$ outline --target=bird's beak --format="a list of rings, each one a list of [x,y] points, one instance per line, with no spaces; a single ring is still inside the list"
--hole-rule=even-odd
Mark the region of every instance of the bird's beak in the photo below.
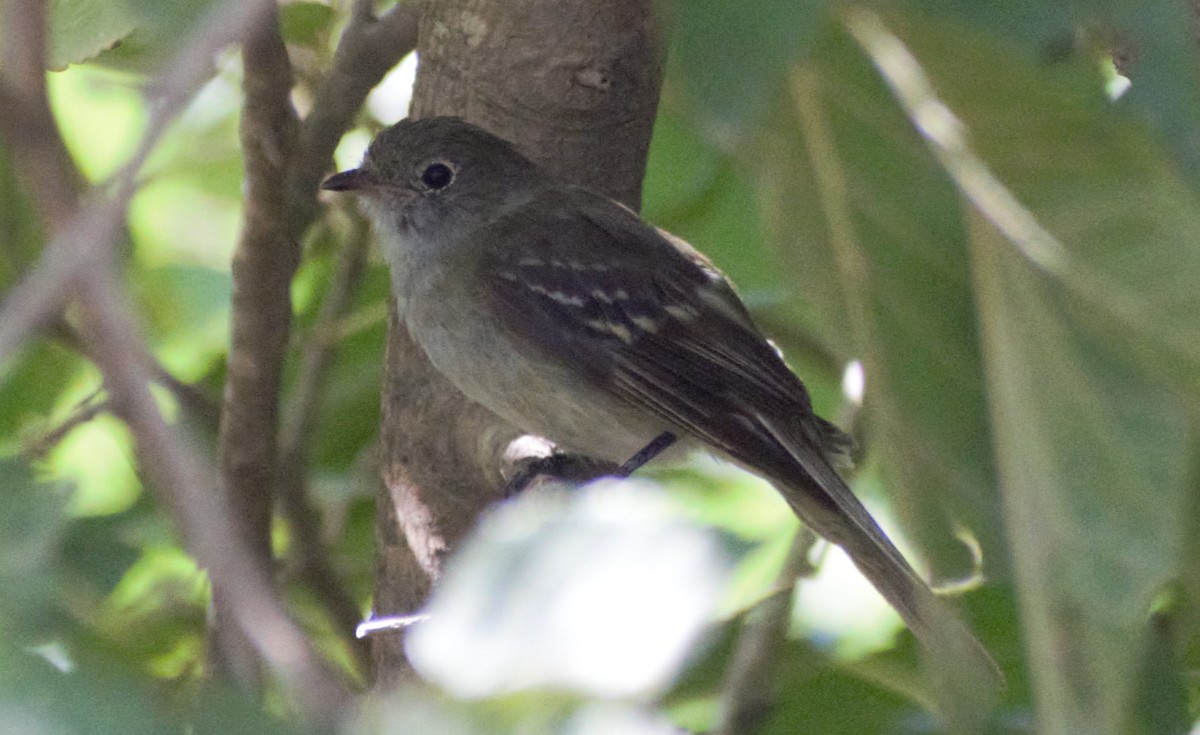
[[[364,169],[356,168],[335,174],[325,179],[320,188],[324,190],[335,191],[356,191],[378,187],[378,182],[375,177]]]

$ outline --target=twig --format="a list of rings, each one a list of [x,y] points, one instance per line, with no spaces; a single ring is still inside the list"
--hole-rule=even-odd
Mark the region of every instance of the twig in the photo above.
[[[364,221],[356,217],[353,234],[340,252],[330,288],[322,304],[309,340],[304,349],[291,405],[292,410],[281,437],[277,478],[277,492],[283,512],[291,525],[293,538],[290,549],[298,564],[301,576],[329,613],[339,632],[348,643],[364,669],[370,669],[369,648],[365,641],[349,637],[361,620],[361,611],[332,568],[321,531],[320,517],[305,492],[305,472],[318,400],[337,346],[335,325],[347,311],[360,284],[365,267],[368,239]]]
[[[799,579],[811,576],[815,571],[808,557],[819,537],[803,524],[798,530],[778,577],[779,591],[759,604],[750,614],[737,642],[722,691],[720,721],[713,735],[748,735],[761,727],[776,697],[774,689],[774,667],[781,643],[786,637],[795,586]]]
[[[137,151],[118,176],[109,198],[95,197],[79,212],[43,201],[39,206],[48,220],[46,230],[55,234],[39,265],[11,295],[0,321],[0,360],[19,345],[32,329],[50,318],[71,294],[80,300],[81,336],[103,375],[115,410],[133,430],[143,465],[180,523],[189,548],[210,574],[215,591],[228,600],[229,615],[276,674],[295,707],[315,722],[330,724],[337,718],[348,692],[325,670],[303,633],[288,619],[261,565],[257,564],[230,522],[232,516],[223,493],[213,492],[214,476],[188,441],[163,419],[147,387],[151,377],[148,357],[122,285],[112,271],[114,246],[140,167],[164,130],[205,76],[212,53],[256,25],[257,19],[274,7],[270,0],[229,0],[217,7],[206,23],[164,74],[150,122]],[[40,70],[42,40],[5,46],[20,57],[14,68]],[[24,110],[46,106],[42,83],[9,88],[6,98],[18,95]],[[9,5],[12,16],[44,19],[45,5],[39,0],[16,0]],[[45,138],[30,137],[6,124],[3,131],[14,149],[26,144],[47,145]],[[60,182],[34,188],[34,196],[50,197],[70,187],[68,174],[59,170]],[[18,159],[18,165],[32,165],[36,155]],[[41,37],[45,23],[39,21],[32,32]]]
[[[44,215],[55,217],[46,223],[45,232],[55,235],[45,249],[38,265],[11,291],[0,314],[0,365],[35,330],[46,324],[76,290],[74,285],[108,257],[124,212],[136,188],[136,176],[167,127],[212,72],[211,58],[222,48],[234,42],[274,6],[269,0],[246,2],[228,0],[212,10],[208,19],[184,46],[153,85],[150,120],[134,154],[116,176],[108,198],[92,194],[82,213],[61,194],[83,178],[68,160],[62,164],[63,146],[52,117],[17,126],[8,110],[50,110],[45,98],[44,80],[5,87],[0,127],[14,151],[23,151],[18,163],[23,171],[44,161],[60,161],[53,169],[30,170],[25,179],[38,182],[43,174],[54,181],[34,187],[34,197],[48,197],[37,206]],[[0,69],[11,68],[2,78],[44,73],[42,54],[44,41],[25,38],[26,33],[44,38],[44,0],[15,0],[9,4],[6,20],[17,19],[18,23],[7,23],[4,47],[10,51]]]
[[[20,453],[21,457],[27,461],[35,461],[43,458],[69,434],[76,428],[91,421],[97,416],[111,408],[109,400],[102,396],[102,391],[97,390],[78,404],[76,410],[59,424],[28,444]]]
[[[171,393],[178,402],[183,410],[203,428],[215,434],[218,426],[220,413],[220,403],[207,393],[196,386],[180,381],[156,360],[150,366],[154,381]],[[44,333],[56,343],[83,355],[87,355],[83,340],[72,325],[60,316],[47,327]]]
[[[350,126],[369,93],[390,69],[416,47],[418,25],[426,0],[403,0],[377,20],[372,16],[371,1],[355,0],[351,20],[339,42],[330,71],[316,91],[312,109],[301,125],[298,158],[293,168],[292,199],[295,226],[302,232],[317,214],[317,187],[328,168],[334,151],[343,134]]]
[[[145,350],[129,306],[119,294],[123,291],[110,273],[102,270],[86,280],[81,295],[83,332],[90,351],[104,375],[116,412],[123,418],[137,438],[139,457],[182,527],[189,548],[208,571],[214,587],[214,598],[226,600],[223,610],[285,686],[292,705],[314,722],[329,724],[336,721],[349,693],[329,674],[302,631],[288,617],[273,589],[265,568],[249,554],[246,542],[229,522],[233,515],[224,492],[214,492],[215,476],[203,466],[194,447],[164,421],[147,387],[150,377]]]

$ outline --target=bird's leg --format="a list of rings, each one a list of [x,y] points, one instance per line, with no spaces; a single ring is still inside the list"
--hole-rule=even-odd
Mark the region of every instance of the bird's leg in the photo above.
[[[548,455],[525,457],[515,463],[514,470],[501,495],[506,498],[514,497],[533,483],[538,477],[543,475],[568,482],[578,484],[606,476],[626,478],[676,442],[676,436],[670,432],[664,432],[655,438],[619,467],[613,463],[579,454],[554,451]]]
[[[526,457],[516,462],[514,470],[501,495],[506,498],[514,497],[523,491],[542,475],[574,484],[580,484],[603,476],[616,475],[620,472],[620,468],[612,462],[596,459],[579,454],[554,451],[550,455]]]
[[[672,432],[662,432],[617,469],[614,475],[623,478],[627,477],[674,444],[677,438]]]

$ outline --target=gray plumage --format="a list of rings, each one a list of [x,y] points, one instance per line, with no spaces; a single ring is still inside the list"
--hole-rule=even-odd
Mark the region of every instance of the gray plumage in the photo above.
[[[505,141],[454,117],[403,121],[379,134],[359,169],[332,176],[325,188],[363,193],[391,269],[397,301],[408,330],[436,368],[461,391],[521,430],[544,436],[564,448],[620,464],[665,430],[709,448],[771,481],[801,519],[823,537],[840,546],[929,648],[983,651],[913,570],[833,468],[849,442],[838,429],[815,415],[805,388],[759,331],[727,280],[690,245],[644,223],[635,213],[607,197],[553,180]]]

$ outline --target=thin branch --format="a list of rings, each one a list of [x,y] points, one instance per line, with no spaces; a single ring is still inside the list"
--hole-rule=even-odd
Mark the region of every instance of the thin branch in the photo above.
[[[60,423],[31,442],[21,450],[20,455],[25,461],[34,461],[42,459],[68,435],[76,428],[91,421],[99,415],[111,409],[110,401],[102,395],[102,390],[97,390],[78,403],[74,412]]]
[[[195,448],[164,420],[147,386],[150,379],[147,354],[129,304],[125,301],[122,288],[110,271],[98,271],[83,283],[81,319],[85,340],[104,376],[115,409],[136,436],[139,458],[182,526],[188,546],[209,573],[216,598],[226,600],[225,612],[282,682],[293,706],[312,721],[329,724],[337,720],[349,693],[328,672],[302,631],[289,619],[275,594],[265,567],[249,554],[246,542],[229,521],[233,516],[224,492],[214,492],[215,476],[203,465]]]
[[[291,552],[298,562],[301,577],[326,608],[341,635],[347,641],[365,671],[371,667],[367,642],[351,636],[362,617],[358,605],[347,591],[331,565],[321,529],[320,517],[307,496],[305,472],[318,401],[338,345],[336,324],[348,310],[364,274],[369,240],[364,222],[356,217],[353,234],[340,252],[331,284],[319,312],[309,340],[304,349],[292,401],[292,411],[281,436],[277,480],[277,492],[283,512],[292,528]]]
[[[70,191],[73,181],[83,180],[72,164],[56,170],[53,176],[61,182],[36,186],[31,194],[56,198],[38,202],[39,209],[56,217],[44,229],[54,235],[37,265],[9,294],[0,313],[0,365],[35,331],[44,326],[75,292],[79,279],[86,276],[108,257],[129,202],[136,190],[136,177],[165,130],[212,72],[212,59],[220,49],[236,41],[275,5],[268,0],[241,1],[227,0],[213,9],[207,20],[184,45],[152,87],[151,116],[137,149],[115,178],[108,198],[93,194],[77,216],[74,207],[66,207],[55,192]],[[30,18],[44,18],[43,0],[15,0],[9,4],[4,45],[11,53],[0,68],[29,69],[28,57],[42,47],[41,42],[10,38],[19,33],[43,34],[44,20],[35,26]],[[31,133],[26,127],[7,124],[13,119],[7,111],[0,116],[0,129],[13,151],[25,151],[16,163],[23,168],[31,160],[60,160],[59,154],[49,148],[62,145],[44,134],[56,130],[52,118]],[[4,110],[49,110],[43,81],[4,88]],[[11,17],[31,24],[31,28],[8,22]],[[30,170],[24,178],[35,181],[39,173]],[[22,91],[40,96],[26,99]],[[40,57],[35,68],[45,69]],[[22,59],[14,64],[13,53]]]
[[[114,408],[134,433],[143,465],[178,520],[190,550],[210,574],[215,591],[228,601],[229,614],[255,649],[278,676],[293,705],[316,723],[330,724],[336,720],[348,693],[326,670],[301,630],[289,620],[270,584],[264,567],[256,563],[240,534],[234,530],[225,494],[212,491],[216,480],[188,440],[164,420],[148,388],[151,375],[148,356],[124,288],[113,273],[114,245],[124,221],[124,213],[136,187],[136,174],[167,125],[207,75],[212,54],[244,32],[275,5],[269,1],[230,0],[217,7],[191,43],[186,45],[163,76],[149,126],[135,154],[117,177],[111,196],[93,198],[80,212],[63,211],[42,201],[41,211],[57,218],[45,228],[55,235],[38,266],[10,297],[0,321],[0,359],[18,346],[34,327],[49,320],[69,295],[80,300],[81,335],[102,373]],[[20,86],[20,102],[26,110],[45,106],[44,84]],[[44,4],[36,0],[24,0],[9,5],[14,14],[30,13],[44,19]],[[25,142],[9,128],[2,130],[14,147]],[[52,196],[53,188],[37,186],[33,196]],[[66,191],[71,184],[62,180],[53,186]],[[41,40],[29,42],[29,48],[40,48]],[[44,23],[32,30],[41,37]],[[49,290],[54,296],[39,294],[39,288]],[[22,158],[17,165],[29,165],[29,158]]]
[[[289,285],[300,260],[300,245],[287,226],[286,182],[289,165],[296,151],[298,120],[289,98],[294,81],[291,64],[280,31],[275,8],[247,35],[242,45],[244,96],[239,129],[244,162],[243,221],[231,266],[232,294],[231,340],[226,360],[227,371],[217,444],[217,454],[221,477],[238,529],[261,567],[271,567],[271,535],[280,395],[292,313]],[[247,691],[261,691],[261,668],[254,649],[245,644],[245,631],[225,623],[234,612],[214,589],[216,619],[212,641],[220,663]]]
[[[402,3],[378,21],[371,15],[369,5],[359,2],[337,50],[333,67],[318,91],[310,116],[298,125],[288,97],[293,83],[291,66],[274,20],[244,45],[246,99],[241,135],[246,156],[245,220],[234,262],[233,332],[219,448],[223,473],[252,543],[265,558],[269,555],[270,491],[279,487],[291,522],[302,531],[305,574],[347,632],[358,622],[358,608],[343,590],[319,545],[319,520],[303,496],[306,434],[311,433],[311,407],[317,398],[317,383],[300,386],[301,419],[289,426],[284,453],[278,452],[280,380],[290,332],[290,283],[300,259],[300,239],[317,214],[317,186],[345,129],[351,124],[367,93],[415,44],[418,3]],[[324,372],[324,365],[310,364],[316,378]]]
[[[808,526],[800,525],[778,577],[779,591],[759,604],[749,615],[736,645],[722,690],[720,721],[713,735],[750,735],[762,726],[776,698],[774,689],[775,667],[781,644],[786,638],[795,587],[800,579],[811,576],[815,570],[808,558],[819,538]]]
[[[215,433],[218,427],[221,407],[219,401],[209,394],[196,386],[183,382],[170,373],[162,364],[155,359],[150,367],[155,382],[172,394],[185,413],[206,430]],[[88,357],[83,340],[74,327],[60,316],[48,326],[44,334],[59,345]]]
[[[316,215],[316,193],[319,182],[328,169],[334,151],[343,134],[350,126],[369,93],[390,69],[415,48],[419,22],[426,0],[403,0],[377,20],[370,13],[370,2],[356,1],[351,20],[339,42],[330,71],[316,91],[312,110],[303,122],[300,133],[299,159],[294,169],[293,192],[297,226],[305,229]]]

